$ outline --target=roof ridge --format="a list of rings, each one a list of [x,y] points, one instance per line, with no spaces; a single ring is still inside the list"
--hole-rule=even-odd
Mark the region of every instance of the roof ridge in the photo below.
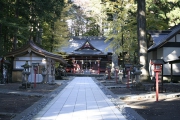
[[[172,29],[171,28],[171,32],[167,33],[167,35],[161,38],[160,37],[159,43],[155,43],[151,46],[149,47],[148,51],[158,48],[162,47],[163,45],[167,43],[170,39],[174,37],[174,35],[178,33],[179,31],[180,33],[180,24],[176,26]],[[154,39],[153,40],[154,42]]]
[[[89,40],[86,40],[82,45],[82,46],[74,50],[74,51],[78,51],[82,49],[86,49],[89,48],[97,51],[101,51],[100,50],[96,48],[91,44]],[[90,45],[85,45],[88,44]]]

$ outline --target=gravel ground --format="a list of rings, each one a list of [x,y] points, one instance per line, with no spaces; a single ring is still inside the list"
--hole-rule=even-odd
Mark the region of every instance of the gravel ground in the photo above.
[[[0,95],[2,95],[2,99],[0,99],[0,102],[3,104],[0,104],[0,108],[3,107],[0,110],[0,120],[11,120],[9,119],[16,120],[30,120],[50,101],[68,84],[72,78],[70,78],[70,80],[65,80],[62,85],[54,84],[56,85],[42,84],[38,84],[37,83],[36,88],[30,89],[19,89],[20,83],[12,83],[1,85],[0,86]],[[94,78],[95,81],[105,93],[119,109],[122,113],[128,120],[135,120],[132,115],[128,112],[132,110],[130,109],[125,109],[125,104],[123,103],[120,107],[119,101],[116,101],[116,96],[114,96],[114,94],[103,86],[101,86],[100,82],[99,82],[95,79]],[[8,102],[7,100],[8,97]],[[10,102],[11,104],[8,103]],[[6,108],[6,112],[5,110]]]
[[[54,85],[46,84],[36,84],[36,86],[33,85],[35,84],[31,84],[32,88],[24,89],[20,88],[21,85],[22,87],[21,83],[17,83],[1,84],[0,87],[0,120],[31,120],[33,116],[37,114],[42,108],[58,94],[67,84],[67,82],[70,80],[61,80],[62,84],[52,84]]]
[[[22,112],[23,111],[32,105],[32,103],[34,103],[40,100],[41,98],[42,97],[32,96],[25,96],[21,95],[9,94],[0,94],[1,98],[0,96],[0,119],[3,120],[9,120],[11,119]]]
[[[107,96],[117,107],[128,120],[161,120],[159,119],[166,120],[180,120],[180,113],[178,109],[180,108],[180,98],[176,97],[177,98],[160,99],[156,103],[155,98],[147,99],[123,99],[123,100],[118,97],[119,95],[123,96],[124,95],[138,95],[144,93],[148,94],[150,89],[153,84],[144,84],[147,88],[142,90],[131,88],[126,88],[125,84],[116,83],[114,79],[108,80],[108,82],[103,82],[107,80],[97,78],[96,80],[94,77],[94,80],[97,84]],[[36,88],[28,89],[20,89],[21,83],[12,83],[0,85],[0,120],[31,120],[34,115],[35,115],[50,101],[69,83],[72,77],[67,80],[62,80],[62,85],[56,84],[52,85],[46,84],[36,84]],[[179,84],[165,84],[166,92],[169,93],[173,93],[180,92]],[[117,86],[113,88],[112,86]],[[109,89],[106,88],[110,87]]]
[[[180,120],[180,110],[179,112],[180,106],[180,98],[173,98],[171,99],[162,99],[157,102],[153,99],[149,99],[133,100],[125,100],[124,102],[132,108],[140,115],[145,119],[148,120]]]
[[[121,99],[118,97],[117,98],[116,100],[117,106],[120,106],[120,108],[129,108],[131,108],[127,110],[124,115],[130,120],[140,120],[137,118],[137,114],[141,116],[143,119],[148,120],[180,120],[180,111],[178,110],[180,107],[180,100],[179,95],[180,97],[180,84],[178,83],[166,83],[165,85],[164,83],[164,88],[166,91],[167,92],[164,91],[163,94],[177,94],[179,93],[176,97],[170,98],[160,98],[160,96],[157,102],[156,99],[157,98],[149,98],[137,97],[137,99]],[[106,87],[116,96],[123,96],[129,95],[132,96],[137,95],[137,96],[141,95],[145,95],[151,93],[155,95],[155,91],[150,91],[154,89],[151,89],[154,84],[152,83],[143,83],[143,89],[137,89],[132,87],[128,88],[127,89],[127,85],[121,83],[117,84],[114,79],[109,80],[105,80],[99,79],[97,80]],[[119,101],[121,101],[126,104],[123,107],[123,104],[118,104]],[[113,86],[124,86],[122,87],[112,87]],[[133,110],[135,111],[135,115],[133,111],[132,113],[129,112]],[[111,86],[111,90],[109,87]]]

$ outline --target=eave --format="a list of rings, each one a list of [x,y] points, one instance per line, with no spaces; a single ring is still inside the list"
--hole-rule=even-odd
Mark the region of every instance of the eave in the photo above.
[[[67,64],[67,62],[60,56],[47,51],[43,49],[36,45],[33,41],[29,41],[27,44],[22,47],[11,52],[10,52],[3,57],[12,57],[16,56],[20,54],[22,54],[26,52],[31,53],[29,52],[33,52],[41,56],[42,56],[53,59],[56,61],[58,61],[64,64]]]

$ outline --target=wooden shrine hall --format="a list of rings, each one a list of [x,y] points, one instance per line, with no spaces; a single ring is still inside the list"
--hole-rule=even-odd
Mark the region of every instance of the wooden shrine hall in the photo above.
[[[107,49],[111,41],[105,42],[105,37],[72,37],[69,41],[69,42],[68,46],[62,48],[57,51],[62,51],[60,52],[59,52],[69,64],[66,69],[67,72],[83,74],[89,73],[90,74],[100,74],[101,72],[105,72],[108,65],[112,64],[112,51],[111,49]]]

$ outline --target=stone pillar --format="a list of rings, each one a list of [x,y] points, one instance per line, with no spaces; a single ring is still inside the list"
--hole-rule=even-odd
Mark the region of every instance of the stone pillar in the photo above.
[[[118,56],[114,53],[113,52],[112,59],[112,66],[111,71],[114,75],[115,73],[115,67],[119,66],[118,65]]]
[[[113,52],[112,59],[112,68],[116,66],[118,66],[118,56],[114,53]]]

